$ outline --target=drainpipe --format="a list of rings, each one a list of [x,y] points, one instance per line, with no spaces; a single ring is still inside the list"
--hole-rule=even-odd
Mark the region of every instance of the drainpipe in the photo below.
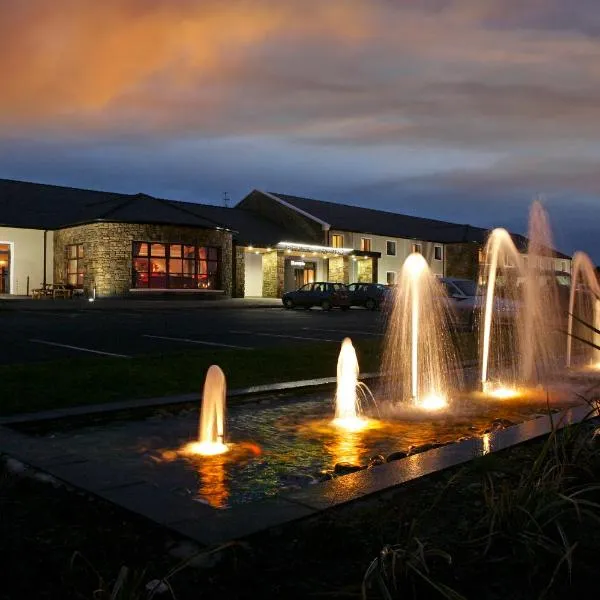
[[[46,267],[47,259],[47,230],[44,230],[43,235],[43,283],[42,287],[45,288],[47,281],[47,265]]]

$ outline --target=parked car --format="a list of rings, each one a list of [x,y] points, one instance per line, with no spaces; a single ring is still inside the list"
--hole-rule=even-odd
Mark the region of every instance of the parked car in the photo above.
[[[473,329],[475,323],[475,315],[482,309],[484,302],[483,292],[477,285],[475,281],[457,278],[442,278],[441,281],[444,286],[449,299],[451,308],[457,317],[459,325],[466,326]],[[498,311],[505,320],[510,320],[514,315],[518,307],[517,303],[507,299],[496,297],[494,304],[494,311]]]
[[[316,282],[306,284],[297,290],[285,293],[282,298],[283,304],[286,309],[291,309],[295,307],[299,307],[310,308],[314,306],[319,306],[324,310],[329,310],[335,306],[347,311],[350,307],[350,300],[348,290],[344,284],[327,282]]]
[[[381,308],[387,301],[391,294],[392,290],[387,286],[381,284],[371,283],[353,283],[347,286],[350,298],[350,302],[351,306],[359,306],[364,307],[370,310],[375,310]]]

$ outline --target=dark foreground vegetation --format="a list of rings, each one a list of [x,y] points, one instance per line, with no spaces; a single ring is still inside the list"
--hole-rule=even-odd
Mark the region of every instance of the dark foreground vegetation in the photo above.
[[[596,586],[600,536],[600,445],[595,422],[589,421],[502,453],[487,455],[460,469],[453,469],[402,486],[391,494],[326,513],[321,517],[216,549],[199,549],[126,512],[25,471],[17,473],[4,462],[0,478],[0,561],[3,571],[0,598],[90,598],[139,599],[148,597],[185,599],[290,598],[464,598],[482,600],[582,597]],[[146,587],[153,579],[163,582],[152,597]]]

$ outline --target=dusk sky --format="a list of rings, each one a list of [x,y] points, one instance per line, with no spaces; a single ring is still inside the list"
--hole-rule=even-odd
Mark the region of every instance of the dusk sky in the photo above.
[[[543,195],[561,251],[586,250],[600,264],[600,4],[593,0],[0,0],[0,177],[220,204],[224,191],[236,202],[254,188],[324,199],[483,226],[503,226],[525,233],[528,206],[535,195]]]

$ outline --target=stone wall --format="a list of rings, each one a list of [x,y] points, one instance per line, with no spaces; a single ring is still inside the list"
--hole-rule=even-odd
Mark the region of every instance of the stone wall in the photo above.
[[[366,259],[359,259],[357,262],[357,281],[360,283],[372,283],[376,281],[373,277],[373,258],[368,258]]]
[[[328,281],[336,283],[340,283],[349,284],[349,266],[347,257],[339,256],[340,257],[330,258],[328,262]]]
[[[232,294],[232,239],[229,232],[171,225],[112,223],[101,222],[67,228],[56,231],[54,235],[54,282],[66,282],[66,246],[72,244],[84,244],[84,287],[88,293],[95,285],[97,296],[118,296],[128,294],[132,284],[132,245],[134,241],[190,244],[212,246],[220,248],[220,266],[221,288],[227,296]]]
[[[263,297],[274,298],[278,298],[283,295],[285,267],[285,256],[283,252],[274,252],[263,253]]]
[[[235,259],[233,265],[233,297],[242,298],[245,296],[245,251],[243,247],[235,247]]]
[[[445,246],[446,269],[445,273],[447,277],[451,277],[471,279],[476,281],[478,277],[479,263],[479,254],[480,246],[476,243],[462,243],[458,244],[449,244]]]

